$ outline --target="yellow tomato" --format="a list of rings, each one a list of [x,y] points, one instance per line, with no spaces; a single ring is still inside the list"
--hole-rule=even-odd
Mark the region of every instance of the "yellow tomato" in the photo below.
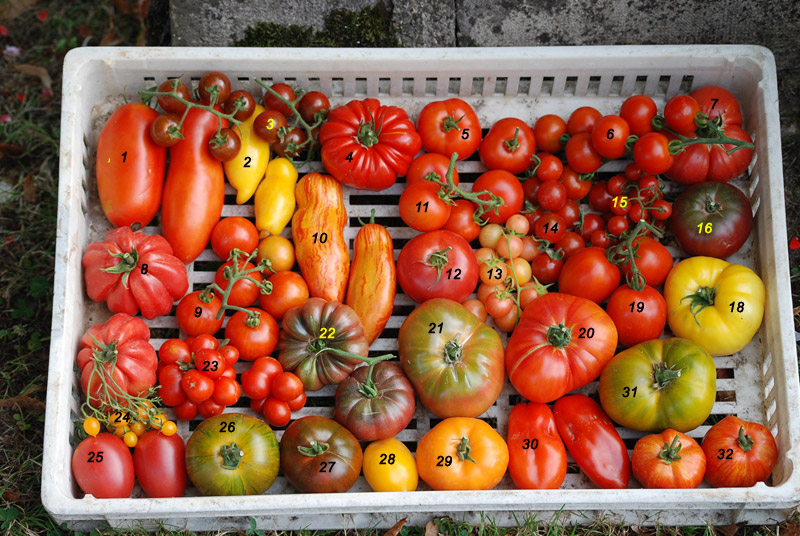
[[[403,443],[394,438],[388,438],[370,443],[365,450],[362,469],[366,480],[374,491],[415,491],[418,483],[418,476],[416,462],[412,453]]]
[[[256,191],[257,187],[264,177],[268,167],[270,155],[270,144],[256,135],[253,127],[256,117],[266,109],[262,106],[257,104],[253,114],[239,125],[237,130],[240,135],[241,148],[238,154],[232,159],[223,163],[225,175],[230,183],[237,191],[237,204],[242,204],[248,201]]]
[[[272,270],[276,273],[278,272],[291,270],[295,263],[295,251],[292,242],[286,238],[281,236],[273,235],[265,238],[259,243],[257,257],[258,260],[267,259],[271,262]],[[266,271],[267,274],[271,275],[270,271]]]
[[[98,419],[94,417],[89,417],[84,420],[83,425],[84,430],[89,436],[96,437],[100,430],[100,423]]]
[[[760,327],[764,315],[765,292],[764,284],[756,273],[744,266],[732,264],[717,258],[699,256],[686,259],[677,264],[668,275],[663,289],[667,306],[669,327],[676,336],[689,339],[701,345],[713,356],[730,355],[742,350],[751,340]]]

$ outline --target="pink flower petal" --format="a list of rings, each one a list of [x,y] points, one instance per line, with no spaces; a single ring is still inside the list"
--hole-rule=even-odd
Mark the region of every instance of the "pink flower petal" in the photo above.
[[[0,115],[0,123],[10,123],[12,120],[12,118],[10,114],[2,114],[4,115]]]
[[[2,55],[14,57],[19,55],[21,53],[21,49],[19,47],[8,45],[5,47]]]

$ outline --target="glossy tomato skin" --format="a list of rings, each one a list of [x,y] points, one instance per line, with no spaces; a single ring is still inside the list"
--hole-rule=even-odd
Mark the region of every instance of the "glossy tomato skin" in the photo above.
[[[632,244],[636,251],[637,257],[635,261],[637,267],[645,278],[648,285],[655,288],[661,286],[665,281],[673,265],[673,259],[671,254],[665,246],[655,239],[645,236],[641,236],[634,239]],[[621,269],[627,281],[632,271],[630,263],[624,263]]]
[[[671,428],[684,432],[692,430],[703,423],[711,412],[716,397],[716,371],[713,359],[700,345],[686,339],[670,338],[651,340],[637,345],[618,354],[605,366],[601,375],[598,390],[602,407],[615,422],[637,431],[658,432]]]
[[[407,186],[399,198],[399,212],[404,223],[409,227],[418,231],[431,231],[439,229],[446,223],[451,213],[451,205],[443,201],[438,195],[440,187],[434,183],[424,181]]]
[[[406,183],[407,187],[417,182],[427,181],[426,177],[430,177],[432,173],[440,178],[436,180],[441,184],[447,185],[446,174],[449,167],[450,158],[438,153],[424,153],[416,158],[411,164],[406,175]],[[459,186],[459,177],[457,169],[454,167],[452,173],[452,179],[455,186]]]
[[[430,153],[437,153],[445,156],[449,159],[453,153],[458,153],[458,159],[462,160],[470,157],[478,148],[481,142],[482,134],[481,126],[478,118],[472,107],[461,99],[454,98],[428,103],[420,113],[417,123],[417,130],[419,131],[424,149]]]
[[[419,235],[411,239],[402,249],[397,259],[397,279],[405,294],[418,303],[434,298],[446,298],[461,302],[465,301],[474,290],[479,280],[479,266],[471,247],[467,241],[458,234],[445,230],[436,230]],[[436,264],[436,256],[432,257],[436,252],[443,252],[439,257],[446,255],[446,263],[442,264],[440,275],[436,267],[427,265],[424,263]]]
[[[273,285],[271,294],[259,294],[259,303],[260,307],[274,317],[277,321],[281,321],[286,312],[292,308],[302,305],[310,296],[308,287],[303,277],[295,272],[287,271],[279,271],[269,277],[268,281]]]
[[[161,217],[163,235],[172,245],[175,255],[185,263],[190,263],[199,256],[208,244],[214,227],[220,219],[224,202],[224,191],[225,179],[222,164],[211,153],[208,142],[217,130],[219,122],[214,114],[198,108],[192,108],[185,118],[183,130],[185,138],[170,149],[170,164],[164,189]],[[227,127],[227,120],[223,120],[223,127]]]
[[[187,442],[185,456],[186,467],[189,477],[197,489],[204,495],[256,495],[264,493],[274,482],[278,473],[280,455],[277,439],[268,425],[260,419],[240,413],[226,413],[209,418],[199,424]]]
[[[457,233],[461,236],[468,242],[475,240],[479,236],[481,228],[474,220],[475,205],[471,201],[463,199],[459,199],[455,201],[456,205],[452,206],[449,218],[444,224],[443,229]]]
[[[701,444],[702,448],[706,455],[707,465],[705,478],[713,487],[750,487],[767,479],[771,473],[777,461],[778,451],[776,442],[769,429],[758,423],[744,421],[734,416],[728,416],[716,424],[708,431]]]
[[[682,192],[673,205],[673,215],[670,220],[671,229],[679,244],[691,255],[708,256],[726,258],[738,251],[750,235],[753,225],[752,207],[746,195],[736,187],[725,183],[708,182],[693,186]]]
[[[177,434],[167,436],[156,430],[151,430],[146,432],[140,437],[135,449],[133,458],[136,477],[148,497],[154,498],[161,497],[183,497],[188,479],[185,464],[185,447],[183,439]]]
[[[324,417],[307,416],[293,421],[284,432],[281,441],[281,467],[289,482],[303,493],[331,493],[344,492],[350,489],[356,481],[360,473],[363,460],[363,452],[357,438],[345,428],[333,420]],[[314,450],[314,444],[321,446],[318,450]]]
[[[133,490],[135,479],[133,459],[128,448],[121,439],[113,434],[103,432],[94,437],[87,437],[76,448],[73,454],[71,464],[73,474],[80,488],[84,493],[92,495],[97,498],[129,498]]]
[[[721,116],[723,125],[734,125],[741,126],[743,123],[743,119],[740,105],[734,95],[728,90],[724,88],[716,86],[705,86],[694,91],[690,94],[699,104],[702,112],[708,114],[709,118],[713,119]]]
[[[620,344],[627,348],[648,340],[660,338],[666,324],[667,316],[666,302],[663,296],[651,286],[647,285],[640,291],[635,290],[626,285],[621,285],[611,296],[606,307],[607,312],[614,322],[617,328]]]
[[[559,432],[568,450],[586,476],[598,487],[609,489],[624,489],[628,487],[631,470],[631,464],[626,447],[611,421],[598,404],[586,395],[577,394],[560,398],[554,405],[553,412]]]
[[[557,429],[552,411],[546,404],[532,402],[516,404],[509,415],[508,428],[509,472],[516,487],[520,489],[559,489],[565,479],[567,468],[567,457],[566,450]]]
[[[702,482],[706,467],[706,456],[698,443],[690,437],[677,431],[669,429],[664,432],[643,437],[636,444],[632,454],[632,468],[635,478],[646,488],[670,489],[679,488],[697,488]],[[670,449],[679,449],[675,454],[675,459],[669,456]]]
[[[601,303],[607,299],[620,284],[620,272],[618,267],[607,260],[605,250],[599,247],[588,247],[578,251],[566,261],[559,277],[558,282],[559,291],[564,293],[586,298],[597,303]]]
[[[496,209],[485,213],[482,217],[490,223],[503,224],[511,216],[521,210],[524,200],[524,193],[520,181],[512,174],[503,170],[494,170],[481,174],[473,185],[473,193],[488,191],[503,199],[504,204]],[[490,200],[489,194],[481,194],[478,199]]]
[[[213,292],[210,295],[209,301],[207,304],[201,296],[203,291],[194,291],[183,297],[179,303],[176,312],[176,318],[180,329],[190,336],[196,336],[202,334],[214,334],[221,328],[224,321],[224,314],[218,320],[217,316],[222,306],[222,302],[219,296]]]
[[[404,429],[414,416],[415,404],[414,389],[399,365],[393,362],[379,362],[374,367],[372,377],[376,390],[374,396],[368,396],[360,391],[367,379],[368,367],[363,366],[354,370],[337,388],[335,401],[335,420],[350,430],[360,441],[372,441],[394,437]]]
[[[398,340],[401,365],[424,406],[437,416],[443,418],[455,416],[475,417],[483,413],[498,399],[504,383],[503,348],[499,335],[457,302],[444,299],[431,299],[416,308],[406,319],[400,329]]]
[[[166,170],[166,149],[157,145],[149,135],[149,127],[159,114],[153,109],[141,103],[129,103],[117,109],[104,126],[98,139],[96,169],[98,190],[101,206],[114,227],[128,226],[136,224],[142,227],[150,223],[158,211],[161,204]]]
[[[600,307],[586,299],[559,293],[549,293],[537,299],[533,306],[524,309],[520,322],[509,339],[505,353],[505,367],[512,385],[526,398],[534,402],[550,402],[573,390],[584,386],[599,376],[604,365],[612,358],[617,345],[617,332],[612,320]]]
[[[415,458],[408,448],[395,437],[371,442],[364,451],[363,466],[363,471],[365,478],[373,491],[416,491],[418,483],[418,475]]]
[[[431,429],[420,441],[417,448],[417,466],[420,478],[435,490],[486,490],[494,488],[505,474],[509,460],[508,448],[502,437],[484,421],[474,418],[452,417],[444,420]],[[471,460],[464,456],[467,447]]]
[[[536,147],[533,130],[523,121],[516,118],[511,117],[498,120],[491,128],[479,146],[480,159],[489,170],[500,169],[516,174],[521,173],[527,169],[531,163],[530,158],[535,152]]]
[[[278,324],[270,314],[252,306],[249,310],[259,315],[259,324],[254,327],[247,325],[249,315],[242,311],[237,311],[229,320],[225,330],[225,338],[229,339],[231,344],[239,350],[240,359],[247,361],[253,361],[259,357],[271,355],[278,343]]]

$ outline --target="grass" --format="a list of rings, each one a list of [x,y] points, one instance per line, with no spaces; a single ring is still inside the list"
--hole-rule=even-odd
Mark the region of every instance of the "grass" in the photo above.
[[[0,39],[0,48],[18,47],[19,55],[0,55],[5,74],[0,79],[0,185],[0,355],[0,475],[0,534],[69,534],[46,513],[40,501],[44,406],[51,314],[56,218],[61,71],[63,58],[69,49],[85,44],[135,45],[147,34],[151,44],[161,44],[167,32],[154,23],[145,28],[135,11],[120,12],[116,7],[137,6],[137,1],[50,1],[0,0],[0,13],[16,13],[11,19],[0,20],[9,35]],[[697,536],[709,534],[770,535],[798,534],[799,515],[780,525],[748,527],[662,527],[623,526],[604,518],[586,526],[557,523],[558,518],[542,519],[530,515],[519,517],[515,527],[499,527],[490,515],[483,515],[477,525],[451,518],[436,518],[426,527],[403,526],[398,536],[481,536],[654,535]],[[790,237],[800,235],[800,161],[795,155],[800,147],[800,134],[789,134],[784,139],[784,168],[786,179]],[[782,94],[782,109],[787,122],[797,125],[798,109],[796,95],[785,105]],[[163,19],[166,1],[152,1],[151,20]],[[284,532],[263,531],[252,528],[242,533],[248,536],[285,536]],[[343,531],[296,531],[297,536],[339,535]],[[99,535],[138,534],[145,532],[105,529],[91,533]],[[272,38],[277,29],[261,26],[262,35],[252,34],[252,38]],[[371,529],[346,532],[363,536],[383,535],[383,530]],[[379,29],[385,21],[378,16],[363,22]],[[800,266],[800,250],[791,252],[792,266]],[[800,296],[800,275],[792,278],[794,290]],[[188,534],[161,529],[156,534],[173,535]],[[44,69],[40,71],[14,69],[21,65]],[[17,13],[17,6],[31,6]]]

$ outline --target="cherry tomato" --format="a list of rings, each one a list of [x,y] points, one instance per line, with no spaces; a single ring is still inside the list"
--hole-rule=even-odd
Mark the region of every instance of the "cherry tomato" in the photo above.
[[[591,234],[590,241],[591,245],[600,248],[608,248],[611,244],[611,238],[605,230],[601,229],[595,231]]]
[[[298,110],[300,113],[303,120],[311,126],[316,123],[314,115],[319,112],[323,112],[323,118],[325,113],[331,109],[331,105],[327,96],[323,93],[319,91],[312,91],[305,94],[301,99],[298,105]]]
[[[532,274],[541,284],[549,284],[558,281],[564,265],[564,259],[555,260],[545,252],[541,252],[531,261],[531,268]]]
[[[566,124],[566,129],[570,136],[574,136],[581,133],[591,134],[595,124],[601,119],[602,115],[597,109],[588,106],[584,106],[573,111]]]
[[[222,356],[217,350],[207,349],[202,349],[195,353],[195,367],[203,374],[212,379],[216,379],[220,377],[227,365]]]
[[[266,400],[263,406],[263,415],[269,424],[274,427],[282,427],[287,425],[291,419],[291,410],[287,402],[278,399],[274,397],[270,396]]]
[[[257,308],[248,309],[258,315],[258,325],[254,326],[248,325],[249,314],[243,311],[238,311],[229,319],[225,329],[225,338],[229,339],[230,343],[239,350],[241,360],[252,361],[262,356],[269,356],[277,346],[279,328],[274,318],[266,312]]]
[[[272,379],[270,387],[270,395],[280,400],[287,402],[294,400],[304,392],[303,383],[296,375],[290,372],[283,372]]]
[[[630,182],[637,182],[647,176],[635,162],[630,162],[625,169],[625,178]]]
[[[183,137],[181,130],[179,127],[180,117],[174,114],[162,114],[157,116],[150,126],[149,131],[152,140],[158,145],[164,147],[171,147],[178,143]]]
[[[181,386],[186,394],[188,399],[193,403],[198,404],[208,399],[212,396],[214,389],[214,381],[196,369],[192,369],[185,372],[181,381]]]
[[[649,213],[656,219],[659,220],[668,220],[672,213],[672,205],[667,201],[661,199],[654,201]]]
[[[231,114],[239,103],[239,108],[233,117],[239,121],[245,121],[251,117],[255,110],[255,100],[251,93],[245,90],[237,90],[232,92],[224,102],[222,107],[224,112],[227,114]]]
[[[561,239],[567,231],[567,225],[563,217],[555,213],[547,213],[537,220],[533,227],[535,236],[539,239],[554,243]]]
[[[204,74],[200,79],[198,86],[198,93],[202,104],[208,105],[211,101],[211,96],[215,85],[217,88],[215,103],[224,103],[228,98],[231,92],[231,83],[229,78],[223,73],[213,71]]]
[[[555,213],[561,216],[564,220],[566,228],[571,228],[580,220],[580,208],[577,202],[568,198],[562,207],[555,211]]]
[[[228,161],[236,157],[241,147],[241,140],[235,130],[228,128],[224,128],[220,130],[219,135],[214,137],[209,143],[211,153],[218,161]]]
[[[479,241],[482,248],[487,248],[491,250],[495,249],[499,241],[503,235],[503,228],[501,225],[494,223],[489,223],[482,228],[479,234]],[[482,258],[479,254],[478,258]]]
[[[463,199],[457,199],[451,209],[449,219],[444,224],[443,229],[457,233],[469,242],[475,240],[480,235],[481,227],[474,221],[473,214],[474,216],[475,205],[470,201]]]
[[[193,420],[196,416],[198,411],[197,409],[197,405],[187,398],[185,401],[180,404],[174,407],[175,414],[178,419],[185,421],[189,421]]]
[[[258,244],[257,260],[267,259],[270,263],[272,272],[274,273],[291,270],[295,263],[295,251],[292,242],[283,236],[273,235],[265,238]]]
[[[656,175],[666,172],[672,165],[674,159],[673,155],[669,153],[669,140],[663,134],[656,132],[650,132],[639,138],[634,145],[633,154],[634,160],[641,170],[651,175]]]
[[[700,111],[700,106],[694,98],[688,95],[677,95],[667,101],[664,110],[664,117],[666,126],[680,134],[685,135],[689,135],[695,132],[697,128],[695,121],[695,117]]]
[[[189,345],[192,352],[198,352],[202,349],[209,349],[216,350],[219,346],[219,342],[212,334],[201,334],[186,340]]]
[[[557,180],[561,177],[563,170],[563,165],[560,159],[549,153],[539,153],[540,162],[536,170],[536,174],[539,179],[543,181],[553,181]]]
[[[234,379],[222,376],[215,381],[214,392],[212,396],[215,403],[225,407],[233,405],[237,403],[241,395],[241,388],[239,383]]]
[[[564,166],[560,180],[565,187],[568,199],[570,199],[578,201],[584,198],[589,194],[592,184],[592,180],[581,180],[580,175],[568,166]]]
[[[495,318],[499,318],[505,316],[515,305],[513,300],[510,294],[499,293],[497,292],[492,292],[486,297],[485,307],[488,314]]]
[[[421,181],[406,187],[400,197],[399,204],[400,216],[406,224],[413,229],[420,231],[431,231],[439,229],[447,222],[451,212],[451,206],[443,201],[438,195],[440,186],[427,181]]]
[[[613,197],[608,190],[606,182],[595,182],[591,187],[589,194],[589,205],[595,210],[605,213],[610,211],[613,203]]]
[[[584,132],[572,136],[566,145],[565,151],[568,164],[572,168],[577,172],[582,173],[591,173],[597,170],[602,164],[602,157],[595,149],[592,143],[592,137],[591,133]]]
[[[560,181],[546,181],[540,186],[537,193],[538,204],[545,210],[556,211],[563,207],[567,200],[567,194],[565,186]]]
[[[522,235],[527,235],[530,229],[530,224],[528,220],[523,215],[519,214],[515,214],[508,219],[506,223],[506,228]]]
[[[213,250],[220,259],[227,260],[232,249],[236,248],[248,255],[258,247],[259,236],[258,232],[254,224],[249,220],[242,217],[235,216],[221,219],[213,228],[211,236],[211,245]]]
[[[225,363],[228,368],[232,368],[235,363],[239,360],[239,352],[237,348],[228,344],[218,348],[218,350],[222,356]]]
[[[203,419],[208,419],[215,416],[222,414],[225,408],[225,406],[218,404],[212,397],[198,404],[197,408],[198,412]]]
[[[571,257],[577,251],[585,247],[585,241],[578,233],[569,231],[565,233],[555,244],[555,248],[563,250],[564,254],[564,259],[565,261]]]
[[[592,132],[592,145],[599,155],[608,159],[614,159],[621,158],[627,151],[626,143],[627,139],[630,134],[630,129],[628,124],[622,117],[615,115],[606,115],[596,122]]]
[[[164,341],[158,351],[159,362],[165,365],[179,363],[177,362],[190,363],[191,361],[191,354],[192,352],[189,346],[185,341],[178,339],[169,339]]]
[[[657,287],[663,284],[673,265],[673,259],[668,249],[657,240],[647,237],[637,237],[632,244],[636,249],[637,258],[635,260],[636,265],[646,279],[647,284],[653,287]],[[631,271],[630,264],[626,263],[622,265],[622,273],[628,278]]]
[[[562,150],[563,146],[560,141],[560,137],[567,132],[567,123],[560,117],[552,114],[548,114],[540,117],[535,123],[533,129],[536,146],[542,150],[551,153],[556,153]]]
[[[651,122],[657,113],[657,105],[651,98],[645,95],[635,95],[626,99],[622,104],[619,115],[627,122],[630,128],[630,133],[637,136],[641,136],[653,130]]]
[[[603,219],[600,215],[592,213],[584,215],[583,225],[581,230],[581,234],[584,240],[590,240],[591,235],[597,230],[601,230],[605,227],[605,223]]]
[[[186,105],[173,97],[157,97],[158,103],[165,112],[181,116],[186,110]],[[160,84],[157,91],[162,92],[169,92],[173,91],[173,80],[177,80],[177,86],[175,90],[180,97],[188,101],[191,100],[191,93],[188,87],[179,79],[168,79]]]
[[[220,298],[214,293],[210,293],[210,301],[207,303],[200,298],[203,291],[195,291],[183,297],[178,305],[176,312],[176,317],[179,328],[188,335],[193,336],[205,333],[215,334],[221,327],[224,320],[224,315],[217,319],[217,315],[221,308],[222,302]]]
[[[275,153],[282,157],[289,158],[295,158],[302,150],[299,146],[303,144],[307,139],[307,135],[306,132],[298,127],[293,127],[281,138],[273,146]]]
[[[607,187],[608,191],[614,196],[621,195],[623,192],[623,188],[627,180],[623,175],[618,174],[612,177],[608,180]]]
[[[426,181],[426,177],[434,178],[438,176],[437,182],[447,186],[446,173],[449,167],[450,159],[449,157],[436,153],[424,153],[416,158],[411,164],[406,174],[406,181],[407,187],[417,182]],[[454,166],[452,174],[453,185],[458,186],[459,182],[459,177],[457,169]]]
[[[253,130],[258,137],[270,143],[276,143],[279,139],[279,129],[288,127],[288,123],[285,115],[277,110],[266,110],[258,115],[254,121],[253,126]]]
[[[606,226],[607,232],[615,236],[620,236],[624,232],[628,230],[628,218],[624,216],[619,215],[615,215],[607,222]]]
[[[294,115],[293,110],[279,98],[271,92],[267,90],[264,97],[264,107],[270,110],[276,110],[282,113],[285,117],[290,118]],[[271,89],[281,97],[288,101],[293,101],[297,99],[293,89],[288,85],[284,83],[277,83],[272,85],[271,84]]]
[[[479,299],[469,299],[462,304],[465,308],[471,312],[476,318],[482,322],[485,322],[488,314],[484,305]]]

